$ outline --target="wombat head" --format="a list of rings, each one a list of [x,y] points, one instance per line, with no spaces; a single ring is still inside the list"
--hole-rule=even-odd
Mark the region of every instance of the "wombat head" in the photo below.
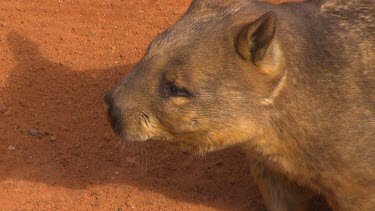
[[[105,101],[108,107],[108,115],[115,132],[125,140],[134,141],[143,141],[151,139],[168,141],[192,152],[199,154],[223,148],[249,140],[259,135],[268,123],[268,114],[267,107],[272,101],[283,74],[284,57],[275,37],[276,27],[276,15],[272,11],[253,18],[239,18],[233,15],[238,9],[232,7],[220,8],[213,5],[204,5],[203,1],[194,1],[188,11],[176,24],[157,37],[150,45],[145,55],[129,74],[120,81],[105,97]]]

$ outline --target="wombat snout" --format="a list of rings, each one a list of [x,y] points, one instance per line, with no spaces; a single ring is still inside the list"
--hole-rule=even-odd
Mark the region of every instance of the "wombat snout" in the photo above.
[[[120,110],[119,109],[115,104],[112,96],[112,92],[110,90],[104,97],[104,104],[105,112],[107,116],[107,119],[116,135],[121,136],[123,127],[123,122],[121,116]]]

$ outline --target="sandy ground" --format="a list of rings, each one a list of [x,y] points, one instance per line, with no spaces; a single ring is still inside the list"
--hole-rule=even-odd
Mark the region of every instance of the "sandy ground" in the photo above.
[[[168,145],[153,142],[135,145],[128,144],[121,148],[106,121],[103,110],[102,96],[111,87],[139,60],[148,44],[153,38],[176,20],[186,9],[190,1],[185,0],[3,0],[0,3],[0,210],[209,210],[264,210],[263,205],[256,187],[251,179],[244,155],[241,150],[236,148],[210,154],[203,158],[197,158]]]

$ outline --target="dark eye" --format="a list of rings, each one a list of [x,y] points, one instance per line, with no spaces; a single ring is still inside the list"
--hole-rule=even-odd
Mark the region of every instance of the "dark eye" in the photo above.
[[[191,93],[187,90],[183,88],[177,86],[176,84],[172,83],[168,83],[166,86],[166,87],[165,91],[168,96],[175,97],[192,97]]]

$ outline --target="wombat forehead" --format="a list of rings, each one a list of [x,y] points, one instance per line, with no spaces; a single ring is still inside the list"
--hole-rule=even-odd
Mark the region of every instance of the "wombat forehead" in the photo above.
[[[217,20],[213,19],[202,21],[198,21],[188,17],[185,17],[179,21],[174,25],[155,38],[149,47],[146,54],[147,56],[152,57],[158,55],[166,55],[171,54],[173,55],[181,53],[185,54],[191,54],[195,51],[199,51],[198,48],[203,46],[206,47],[215,42],[222,39],[220,38],[225,35],[223,34],[225,26],[222,21],[220,25],[219,23],[222,20]],[[202,19],[202,16],[197,18]],[[227,30],[225,33],[229,33]]]
[[[236,11],[243,6],[243,4],[247,3],[252,0],[201,0],[193,0],[193,1],[189,9],[189,12],[197,12],[204,13],[209,12],[218,14],[219,13],[232,13]]]
[[[148,48],[145,57],[148,58],[152,58],[152,60],[158,59],[161,63],[166,59],[171,60],[171,58],[184,58],[193,53],[194,50],[204,38],[204,30],[197,31],[196,28],[190,26],[184,27],[173,26],[166,31],[161,34],[156,38],[153,41]],[[176,59],[183,61],[186,59]]]
[[[206,47],[216,41],[213,40],[220,40],[222,36],[235,36],[231,33],[235,33],[234,26],[241,22],[243,18],[238,19],[238,15],[245,4],[250,4],[249,0],[244,1],[242,0],[195,0],[191,5],[186,14],[178,21],[176,23],[154,39],[146,54],[148,57],[158,56],[162,54],[175,53],[180,49],[191,52],[192,48],[196,48],[200,43],[204,43]],[[247,21],[251,17],[246,17]]]

